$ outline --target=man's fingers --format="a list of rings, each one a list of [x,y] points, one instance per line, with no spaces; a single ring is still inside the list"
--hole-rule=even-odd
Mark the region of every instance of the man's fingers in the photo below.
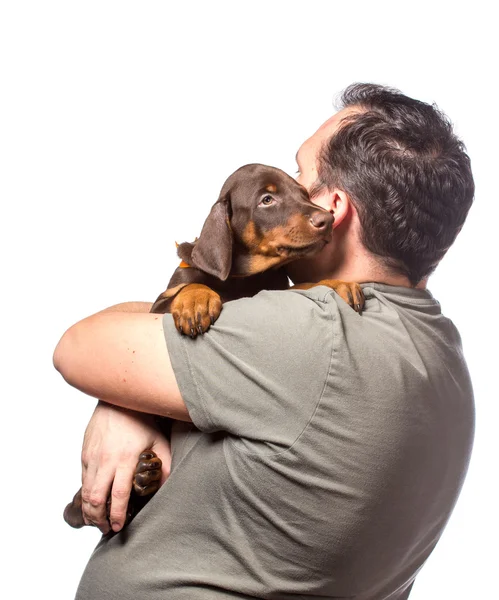
[[[89,525],[93,525],[99,528],[104,535],[111,531],[107,517],[107,501],[111,488],[114,474],[111,469],[99,469],[91,479],[88,474],[83,476],[82,495],[82,511],[85,524]]]
[[[127,509],[129,501],[134,473],[135,464],[131,464],[116,471],[111,493],[111,504],[109,521],[114,532],[119,531],[124,526],[127,514]]]

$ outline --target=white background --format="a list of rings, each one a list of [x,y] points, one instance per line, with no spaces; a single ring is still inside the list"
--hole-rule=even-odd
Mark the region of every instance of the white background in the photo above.
[[[419,576],[410,600],[494,598],[497,552],[497,419],[497,221],[498,53],[494,20],[486,2],[257,2],[92,2],[14,1],[2,3],[0,11],[0,119],[2,414],[2,480],[1,510],[4,581],[12,582],[11,598],[71,599],[87,560],[100,535],[95,529],[72,530],[62,521],[62,509],[79,486],[79,454],[83,433],[95,401],[68,387],[51,366],[52,351],[64,329],[81,318],[119,301],[152,300],[163,290],[177,262],[174,242],[194,239],[225,178],[242,163],[263,162],[295,173],[294,154],[303,140],[334,112],[333,99],[354,80],[387,84],[421,100],[437,103],[452,119],[471,156],[476,182],[476,201],[461,235],[428,285],[460,330],[476,393],[477,424],[474,454],[463,492],[443,538]]]

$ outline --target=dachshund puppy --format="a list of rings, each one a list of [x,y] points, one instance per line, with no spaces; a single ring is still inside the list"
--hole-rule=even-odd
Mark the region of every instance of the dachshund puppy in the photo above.
[[[178,246],[177,252],[182,261],[174,273],[165,292],[158,297],[150,312],[159,313],[171,312],[178,330],[193,337],[208,330],[219,316],[223,302],[255,294],[264,289],[280,290],[290,288],[284,265],[299,258],[317,253],[331,240],[334,217],[331,213],[313,204],[305,188],[281,170],[258,164],[251,164],[240,168],[228,178],[203,227],[199,238],[194,243],[184,243]],[[360,286],[355,283],[347,283],[336,280],[326,280],[318,283],[300,284],[299,289],[306,289],[320,284],[330,286],[357,311],[361,312],[364,302]]]

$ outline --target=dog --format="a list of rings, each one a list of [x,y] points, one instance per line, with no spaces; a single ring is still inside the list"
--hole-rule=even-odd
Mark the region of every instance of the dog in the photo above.
[[[299,258],[317,253],[332,239],[334,216],[312,203],[306,189],[281,170],[261,164],[249,164],[238,169],[227,179],[203,226],[200,236],[194,242],[178,244],[177,253],[182,262],[173,274],[166,289],[152,305],[151,313],[171,313],[178,331],[193,338],[206,332],[219,316],[224,302],[254,295],[263,290],[286,290],[290,287],[284,266]],[[140,455],[133,482],[132,493],[127,513],[127,523],[158,489],[161,476],[161,460],[150,450]],[[357,312],[361,312],[364,305],[364,297],[359,284],[333,280],[323,280],[317,283],[295,285],[293,289],[308,289],[317,285],[325,285],[332,288]],[[81,488],[64,511],[64,519],[73,527],[84,526],[81,510]]]

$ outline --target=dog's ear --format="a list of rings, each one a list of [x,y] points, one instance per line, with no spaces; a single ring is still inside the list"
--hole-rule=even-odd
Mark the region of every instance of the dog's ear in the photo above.
[[[232,264],[233,237],[230,222],[231,213],[230,206],[230,198],[227,193],[217,201],[212,208],[209,215],[204,224],[200,235],[194,246],[190,257],[192,265],[224,281],[228,278]]]

